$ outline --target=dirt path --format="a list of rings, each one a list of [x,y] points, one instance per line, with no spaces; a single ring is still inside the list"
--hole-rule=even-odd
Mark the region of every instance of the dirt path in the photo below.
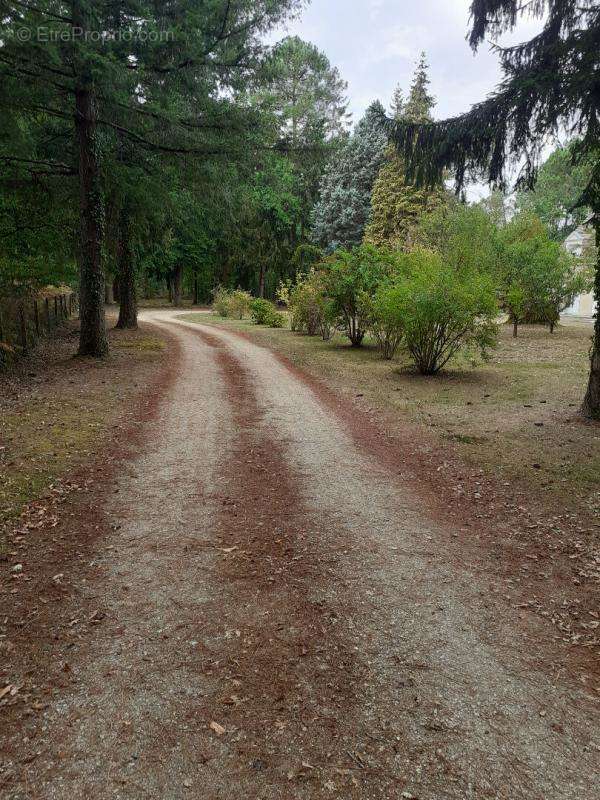
[[[489,584],[448,548],[448,534],[428,517],[397,474],[360,450],[342,424],[303,381],[265,349],[227,331],[179,321],[171,311],[151,311],[143,317],[176,335],[182,350],[177,378],[144,450],[114,487],[107,509],[114,531],[97,545],[95,579],[84,587],[92,607],[101,598],[104,617],[88,644],[75,649],[68,665],[72,685],[36,721],[26,735],[36,748],[36,759],[16,770],[6,798],[187,798],[269,800],[324,797],[363,798],[582,800],[597,798],[600,763],[599,708],[582,689],[534,667],[548,634],[497,602]]]

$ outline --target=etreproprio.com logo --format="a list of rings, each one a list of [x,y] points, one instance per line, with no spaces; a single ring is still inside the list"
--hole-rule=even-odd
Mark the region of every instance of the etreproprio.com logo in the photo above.
[[[79,41],[98,43],[121,42],[143,42],[158,43],[174,41],[174,31],[150,30],[145,29],[114,31],[84,30],[77,27],[64,28],[60,29],[42,26],[36,27],[24,27],[16,28],[15,35],[16,40],[21,43],[35,42],[44,43]]]

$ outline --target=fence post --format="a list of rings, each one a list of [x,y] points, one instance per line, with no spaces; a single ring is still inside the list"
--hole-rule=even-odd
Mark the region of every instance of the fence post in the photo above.
[[[40,336],[40,322],[38,302],[37,299],[34,299],[34,321],[35,325],[36,337],[39,338]]]
[[[45,315],[46,323],[46,328],[49,333],[51,326],[50,306],[48,297],[45,297],[44,302]]]
[[[20,339],[23,352],[27,352],[27,331],[26,324],[25,311],[23,302],[21,302],[19,306],[19,319]]]

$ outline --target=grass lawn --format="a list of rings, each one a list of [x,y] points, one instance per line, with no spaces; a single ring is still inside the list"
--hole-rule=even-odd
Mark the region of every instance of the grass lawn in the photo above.
[[[553,335],[540,326],[523,326],[514,340],[510,326],[501,326],[499,344],[490,363],[473,365],[459,359],[436,377],[423,377],[413,371],[408,356],[401,354],[391,362],[382,360],[371,342],[359,349],[351,348],[339,334],[330,342],[281,330],[258,327],[248,320],[237,321],[206,314],[188,314],[186,319],[243,330],[289,358],[294,364],[325,380],[332,388],[384,413],[391,426],[410,423],[425,427],[441,441],[453,443],[464,462],[499,478],[544,493],[564,506],[586,507],[596,513],[600,512],[600,426],[583,422],[578,416],[578,408],[586,386],[591,327],[583,323],[562,324]]]

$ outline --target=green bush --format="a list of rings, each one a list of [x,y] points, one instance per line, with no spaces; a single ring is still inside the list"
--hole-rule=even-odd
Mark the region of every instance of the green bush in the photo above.
[[[229,305],[230,315],[240,320],[242,319],[250,314],[252,305],[252,296],[247,292],[239,289],[232,292],[230,296]]]
[[[251,304],[251,315],[253,320],[256,324],[269,326],[275,328],[282,328],[285,324],[285,316],[276,311],[272,303],[262,298],[255,298]]]
[[[305,243],[298,246],[294,252],[291,262],[296,272],[303,274],[308,272],[323,259],[323,251],[317,246]]]
[[[283,328],[285,325],[286,319],[284,315],[274,310],[273,309],[266,323],[269,327],[274,328]]]
[[[551,238],[548,231],[539,218],[529,213],[522,213],[514,218],[500,233],[502,248],[502,259],[499,271],[501,304],[513,325],[513,332],[517,337],[518,325],[524,322],[548,324],[552,333],[563,309],[569,306],[577,294],[592,289],[592,272]]]
[[[401,310],[396,302],[395,294],[389,290],[391,284],[385,283],[378,288],[372,298],[367,297],[363,298],[363,305],[369,304],[368,314],[369,318],[369,330],[375,339],[382,356],[386,360],[392,359],[402,339],[404,330]]]
[[[251,307],[251,315],[254,322],[261,325],[267,325],[270,318],[274,311],[272,304],[267,300],[260,298],[256,298],[252,300]]]
[[[396,252],[364,244],[350,251],[338,250],[322,264],[324,294],[328,301],[328,312],[335,324],[349,339],[353,347],[360,347],[369,326],[370,304],[367,300],[372,297],[379,285],[396,272],[399,256]]]
[[[295,285],[288,292],[288,303],[292,316],[292,330],[312,336],[319,334],[326,338],[324,331],[330,328],[331,324],[328,313],[328,306],[322,274],[315,270],[311,270],[307,275],[299,276]]]
[[[213,292],[213,301],[212,308],[215,313],[222,317],[228,317],[231,311],[231,294],[228,290],[221,286],[218,286]]]
[[[433,375],[445,366],[449,360],[461,350],[476,352],[485,359],[496,341],[497,330],[496,319],[498,311],[494,281],[490,276],[470,270],[460,271],[444,263],[440,254],[426,250],[416,250],[402,257],[404,270],[396,279],[380,287],[375,297],[375,306],[383,309],[385,319],[397,325],[397,332],[402,332],[402,338],[418,369],[423,375]]]

